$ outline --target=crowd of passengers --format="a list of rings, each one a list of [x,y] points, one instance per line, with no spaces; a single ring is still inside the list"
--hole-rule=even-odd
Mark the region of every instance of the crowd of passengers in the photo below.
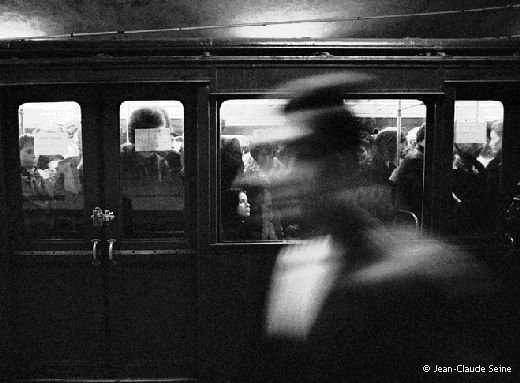
[[[69,142],[68,155],[35,155],[35,134],[24,134],[19,137],[20,169],[22,189],[25,208],[46,208],[53,207],[51,203],[63,205],[70,208],[65,202],[73,201],[83,195],[83,163],[81,139],[81,129],[76,125],[74,130],[69,132]],[[129,140],[122,144],[120,150],[120,176],[122,181],[138,182],[150,186],[176,176],[182,178],[184,174],[183,144],[172,146],[172,150],[162,151],[135,151],[135,129],[170,128],[170,120],[165,110],[158,108],[141,108],[132,113],[129,124]]]
[[[57,201],[74,205],[83,194],[83,163],[81,150],[80,135],[78,130],[73,130],[71,140],[71,144],[67,151],[67,155],[35,155],[35,136],[27,133],[19,137],[20,172],[23,197],[25,208],[43,208],[48,207],[51,201]]]
[[[221,235],[224,240],[275,240],[300,238],[300,231],[307,222],[287,222],[284,218],[284,210],[290,207],[291,196],[277,193],[275,198],[271,188],[276,187],[276,177],[283,177],[283,172],[291,167],[291,152],[281,144],[260,143],[250,146],[241,144],[238,138],[222,139],[221,152],[221,187],[222,193],[221,216]],[[349,196],[371,215],[385,222],[395,222],[396,210],[420,221],[422,213],[425,134],[425,123],[420,126],[401,130],[400,145],[398,150],[396,128],[387,128],[363,135],[363,144],[358,154],[357,182],[363,186],[344,193],[356,193]],[[452,225],[447,229],[454,233],[458,233],[495,227],[497,212],[503,202],[498,195],[501,164],[502,136],[502,122],[488,123],[487,143],[454,144],[452,175]]]
[[[299,234],[305,222],[288,222],[284,220],[284,210],[290,208],[291,195],[273,199],[271,188],[277,177],[283,176],[283,171],[291,167],[291,154],[287,147],[266,143],[242,146],[237,138],[223,141],[221,149],[221,187],[222,193],[221,216],[222,238],[226,240],[274,240],[299,238]],[[392,220],[397,209],[412,213],[420,220],[423,200],[423,173],[425,124],[409,130],[402,129],[398,150],[396,128],[385,128],[373,134],[366,132],[363,137],[363,144],[358,155],[358,168],[359,182],[364,185],[353,198],[372,215],[384,221]],[[470,229],[484,230],[488,227],[495,227],[497,212],[504,202],[498,194],[501,168],[502,122],[489,123],[487,141],[483,144],[470,143],[454,144],[452,185],[453,217],[451,231],[464,232]],[[83,193],[83,164],[81,152],[81,130],[77,129],[71,133],[76,139],[76,153],[70,156],[36,157],[34,153],[34,135],[23,134],[19,139],[21,181],[25,206],[31,208],[49,207],[49,201],[68,201],[73,207]],[[129,141],[121,145],[121,180],[139,180],[149,186],[173,177],[184,177],[183,148],[160,152],[135,152],[135,129],[169,127],[169,118],[164,110],[155,108],[143,108],[133,112],[129,125]]]

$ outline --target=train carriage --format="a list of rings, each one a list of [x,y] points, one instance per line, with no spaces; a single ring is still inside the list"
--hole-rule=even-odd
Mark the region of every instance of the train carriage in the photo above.
[[[221,199],[225,169],[223,144],[236,138],[245,167],[257,137],[267,137],[285,124],[277,112],[290,94],[279,84],[309,76],[334,74],[345,80],[339,85],[345,104],[374,129],[370,132],[373,139],[385,130],[396,133],[392,159],[397,167],[406,132],[425,124],[425,141],[421,207],[415,214],[390,204],[381,215],[389,226],[402,221],[412,230],[411,242],[434,236],[450,240],[473,251],[517,290],[518,258],[515,223],[507,209],[520,191],[520,114],[518,82],[520,77],[519,39],[431,40],[423,39],[375,40],[148,40],[138,41],[108,40],[100,44],[87,40],[21,41],[0,42],[0,202],[2,206],[0,276],[2,301],[0,338],[6,339],[6,358],[0,371],[7,379],[27,381],[129,380],[150,381],[249,381],[260,356],[264,300],[276,254],[284,244],[298,241],[298,223],[281,220],[280,228],[247,239],[229,240],[221,232]],[[470,206],[463,205],[462,179],[455,171],[457,160],[473,148],[484,157],[483,147],[489,149],[487,167],[494,158],[498,164],[494,178],[470,188],[487,194],[485,210],[481,199]],[[166,114],[161,123],[153,127],[132,125],[133,112],[143,108]],[[20,174],[23,163],[21,136],[32,136],[36,173]],[[283,164],[283,147],[276,146],[273,153]],[[137,180],[125,170],[130,163],[130,170],[140,169]]]

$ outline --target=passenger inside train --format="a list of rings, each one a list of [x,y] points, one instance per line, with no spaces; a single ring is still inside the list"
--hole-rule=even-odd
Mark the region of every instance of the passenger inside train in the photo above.
[[[121,137],[126,136],[128,140],[121,145],[120,154],[120,161],[121,167],[120,174],[123,205],[123,229],[126,236],[135,236],[142,237],[162,235],[166,236],[181,235],[184,225],[184,190],[183,159],[180,151],[174,150],[174,145],[170,118],[165,109],[159,106],[152,106],[141,103],[145,106],[136,105],[130,115],[127,129],[121,132]]]
[[[248,201],[247,193],[244,189],[238,188],[229,188],[222,193],[222,228],[221,239],[228,241],[241,241],[253,239],[252,227],[249,220],[250,216],[250,205]]]
[[[421,216],[422,203],[423,199],[423,178],[424,156],[425,134],[425,123],[417,129],[410,130],[416,135],[408,140],[407,153],[398,167],[395,172],[395,203],[398,208],[410,211],[417,217]]]
[[[81,112],[78,104],[73,102],[24,103],[19,107],[20,158],[22,167],[22,177],[24,224],[25,234],[30,237],[58,237],[63,235],[80,236],[84,203],[83,180],[83,167],[81,123]],[[33,185],[29,188],[29,181]]]
[[[24,204],[24,209],[35,208],[45,208],[47,203],[52,197],[52,184],[48,173],[42,171],[42,169],[37,168],[37,159],[34,153],[34,145],[35,139],[33,135],[28,134],[24,134],[19,137],[20,163],[21,165],[20,172]]]
[[[230,100],[223,103],[221,111],[223,131],[221,137],[221,191],[226,190],[230,185],[239,186],[247,191],[251,205],[251,224],[257,228],[252,240],[280,240],[297,239],[302,237],[302,226],[306,224],[295,217],[285,216],[279,200],[272,196],[270,184],[291,165],[291,148],[282,142],[268,141],[276,129],[283,126],[288,126],[288,122],[280,112],[284,100],[275,99],[259,100]],[[399,213],[394,200],[393,190],[395,181],[391,178],[404,154],[404,142],[407,131],[417,123],[425,123],[425,105],[416,100],[382,100],[344,100],[344,104],[356,110],[366,122],[377,128],[364,132],[358,166],[373,177],[377,177],[379,182],[366,187],[358,202],[371,210],[372,214],[389,225],[418,225],[409,212]],[[387,124],[397,123],[401,128],[391,127]],[[420,178],[421,187],[423,174],[421,167]],[[401,138],[398,143],[396,138],[398,134]],[[403,117],[396,119],[396,114]]]

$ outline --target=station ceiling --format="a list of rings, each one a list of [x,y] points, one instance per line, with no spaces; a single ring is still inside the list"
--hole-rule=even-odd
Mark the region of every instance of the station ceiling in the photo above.
[[[520,35],[520,2],[496,0],[323,0],[88,0],[67,1],[63,0],[4,0],[0,5],[0,38],[5,39],[44,36],[65,36],[86,34],[92,38],[111,38],[118,32],[117,37],[126,39],[199,37],[204,38],[317,38],[321,39],[352,38],[374,39],[427,38],[433,39],[507,37]]]

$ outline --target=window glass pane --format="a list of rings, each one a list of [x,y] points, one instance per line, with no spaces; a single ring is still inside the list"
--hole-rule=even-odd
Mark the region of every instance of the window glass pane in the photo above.
[[[123,214],[123,233],[126,238],[154,238],[159,237],[180,238],[184,236],[184,110],[180,101],[126,101],[120,105],[120,179]]]
[[[84,205],[81,113],[81,107],[74,102],[54,102],[50,103],[26,103],[19,106],[19,141],[21,184],[23,195],[23,207],[26,235],[37,238],[68,238],[81,237],[83,232],[82,222]]]
[[[222,241],[274,240],[297,239],[302,237],[306,226],[312,223],[302,221],[292,213],[300,207],[290,205],[301,196],[296,195],[290,196],[273,192],[277,177],[282,177],[284,172],[292,171],[292,155],[284,141],[273,138],[280,132],[293,129],[280,111],[286,101],[279,99],[257,100],[230,100],[222,103],[220,110],[220,131],[221,137],[220,164],[221,202],[220,217],[220,237]],[[416,143],[416,135],[426,120],[426,106],[418,100],[363,99],[365,100],[344,100],[344,105],[366,124],[367,130],[358,158],[358,171],[366,173],[367,184],[357,189],[351,197],[355,199],[357,205],[387,225],[408,224],[415,229],[422,209],[423,165],[424,142]]]
[[[497,228],[501,200],[500,195],[500,181],[502,158],[503,107],[501,102],[493,101],[468,101],[455,101],[454,136],[452,174],[452,212],[453,216],[447,228],[453,234],[477,233],[494,232]]]

